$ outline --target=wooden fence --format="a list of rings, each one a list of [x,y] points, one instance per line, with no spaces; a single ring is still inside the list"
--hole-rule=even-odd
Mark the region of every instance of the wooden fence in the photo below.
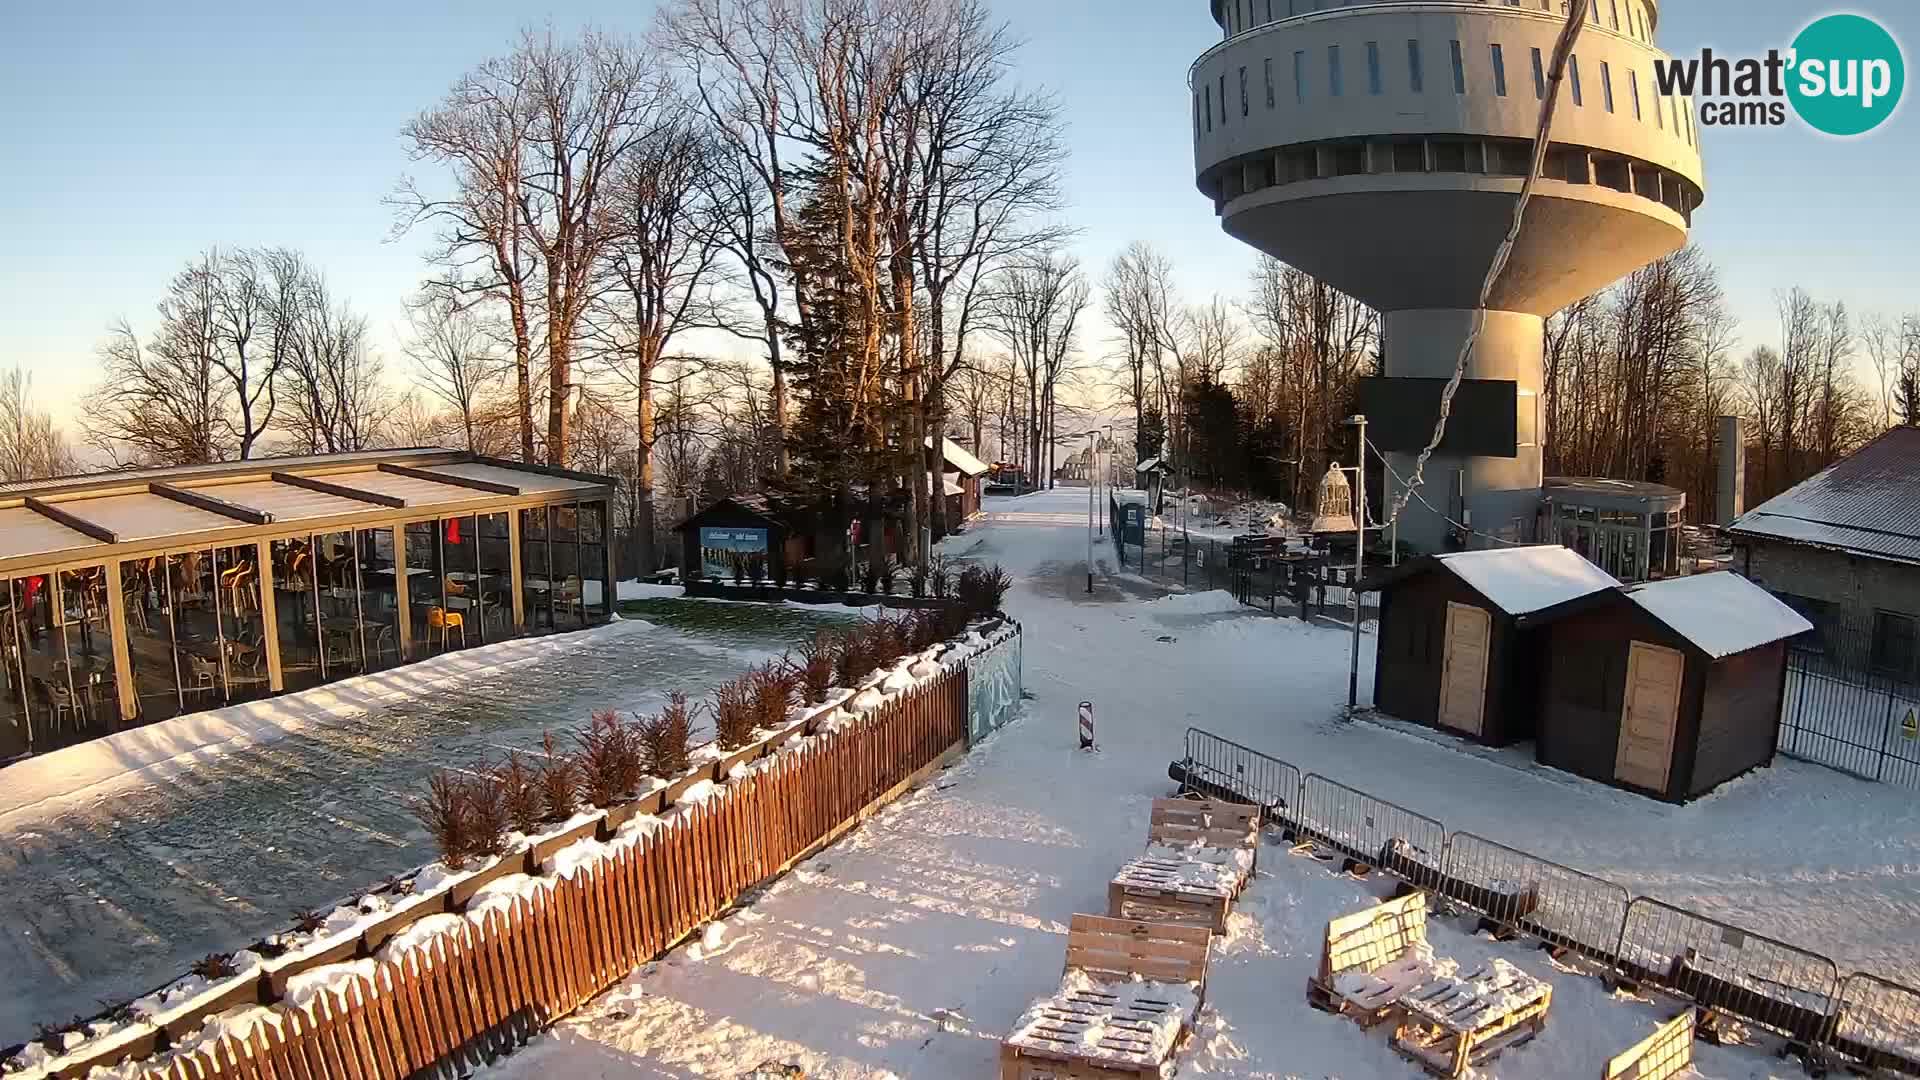
[[[626,843],[615,834],[608,857],[586,862],[569,876],[547,876],[515,895],[399,956],[365,959],[324,986],[259,1011],[252,1023],[150,1066],[142,1075],[153,1080],[220,1076],[267,1080],[392,1080],[421,1075],[449,1076],[506,1052],[668,949],[735,902],[740,895],[827,844],[966,745],[967,673],[957,668],[838,728],[824,726],[812,737],[751,765],[745,774],[718,786],[709,798],[673,808],[652,831]]]

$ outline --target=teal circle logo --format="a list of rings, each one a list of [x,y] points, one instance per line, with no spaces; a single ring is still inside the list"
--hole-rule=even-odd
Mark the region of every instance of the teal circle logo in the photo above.
[[[1793,42],[1794,58],[1787,92],[1794,109],[1808,125],[1827,134],[1845,137],[1868,133],[1893,115],[1904,90],[1904,59],[1899,44],[1887,30],[1873,20],[1853,13],[1823,16],[1803,29]]]

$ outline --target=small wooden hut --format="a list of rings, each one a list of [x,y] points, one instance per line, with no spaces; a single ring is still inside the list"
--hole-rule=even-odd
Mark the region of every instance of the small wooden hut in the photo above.
[[[675,528],[681,533],[683,570],[717,580],[734,580],[738,566],[745,575],[748,566],[757,559],[763,576],[773,575],[775,568],[789,565],[789,539],[798,542],[803,538],[793,535],[785,516],[775,511],[763,497],[731,496],[719,500],[687,518]]]
[[[1541,763],[1671,802],[1692,799],[1749,770],[1770,763],[1775,752],[1787,659],[1787,639],[1812,628],[1805,619],[1761,588],[1730,572],[1669,579],[1601,592],[1536,612],[1520,620],[1522,628],[1537,627],[1545,642],[1536,755]]]
[[[1378,589],[1382,598],[1373,696],[1377,709],[1399,719],[1441,728],[1488,745],[1502,746],[1533,736],[1539,647],[1538,633],[1520,629],[1520,618],[1618,585],[1613,578],[1570,550],[1557,546],[1515,547],[1443,554],[1414,559],[1361,585],[1367,591]]]

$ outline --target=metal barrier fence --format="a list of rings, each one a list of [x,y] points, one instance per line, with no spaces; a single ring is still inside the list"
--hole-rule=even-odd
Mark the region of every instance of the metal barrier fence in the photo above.
[[[1184,777],[1176,777],[1183,789],[1231,801],[1250,803],[1265,808],[1271,818],[1298,803],[1302,775],[1296,767],[1200,729],[1188,727],[1185,738]]]
[[[1606,963],[1612,962],[1631,897],[1624,887],[1469,833],[1457,832],[1449,837],[1445,893],[1502,925]]]
[[[1435,820],[1312,773],[1303,778],[1299,813],[1292,818],[1299,830],[1366,864],[1380,865],[1421,888],[1436,889],[1445,866],[1446,838],[1445,827]]]
[[[1652,983],[1715,1010],[1738,1015],[1810,1046],[1823,1040],[1838,1001],[1839,974],[1833,961],[1823,956],[1644,896],[1630,902],[1616,955],[1616,970],[1634,980]]]
[[[1911,1075],[1920,1075],[1920,991],[1864,973],[1850,974],[1841,984],[1839,1014],[1827,1044],[1837,1055],[1868,1069],[1898,1071]]]
[[[1200,729],[1187,729],[1185,758],[1169,770],[1193,778],[1183,789],[1279,809],[1273,816],[1293,836],[1316,840],[1419,888],[1442,895],[1540,941],[1584,954],[1617,975],[1691,1000],[1704,1008],[1750,1021],[1796,1042],[1867,1067],[1920,1077],[1920,990],[1861,972],[1841,980],[1836,963],[1827,957],[1660,901],[1631,895],[1616,884],[1466,832],[1447,833],[1438,821],[1297,767]]]

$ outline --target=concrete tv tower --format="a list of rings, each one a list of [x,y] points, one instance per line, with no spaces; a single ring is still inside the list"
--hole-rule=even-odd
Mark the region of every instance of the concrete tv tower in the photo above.
[[[1479,292],[1526,175],[1555,44],[1567,18],[1564,0],[1209,0],[1225,39],[1197,59],[1190,76],[1197,181],[1229,233],[1382,311],[1385,377],[1362,386],[1371,439],[1402,478],[1431,435],[1440,397],[1479,305]],[[1448,517],[1478,532],[1534,539],[1542,485],[1543,317],[1683,246],[1704,185],[1690,100],[1659,94],[1654,77],[1658,7],[1652,0],[1576,0],[1593,4],[1559,91],[1548,153],[1509,264],[1492,296],[1442,443],[1427,463],[1419,495],[1398,519],[1400,540],[1429,552],[1469,542]],[[1389,475],[1383,505],[1391,506],[1402,487]]]

